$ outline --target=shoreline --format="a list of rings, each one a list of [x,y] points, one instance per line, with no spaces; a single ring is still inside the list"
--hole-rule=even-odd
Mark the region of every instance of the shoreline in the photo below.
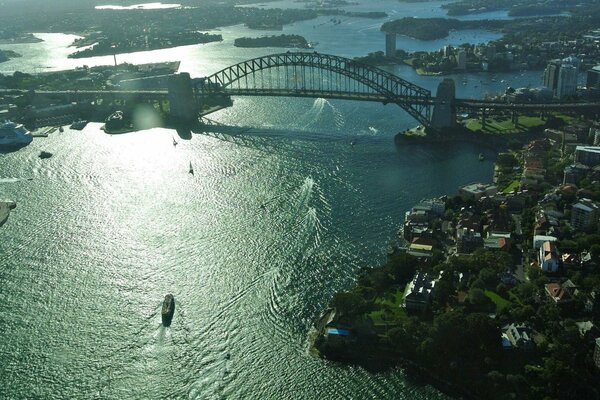
[[[332,301],[324,312],[313,324],[313,331],[310,337],[310,353],[322,359],[348,365],[356,365],[374,373],[388,371],[394,368],[401,368],[407,380],[423,385],[429,385],[451,397],[469,400],[480,399],[463,380],[458,379],[452,380],[441,376],[423,360],[412,358],[404,352],[396,350],[386,342],[389,338],[378,336],[375,329],[370,336],[364,338],[348,336],[342,339],[332,339],[326,330],[332,326],[340,326],[351,331],[362,329],[349,322],[344,320],[344,314],[340,319]],[[517,139],[521,141],[527,141],[534,137],[540,136],[534,131],[519,135],[497,135],[472,132],[461,126],[449,130],[442,134],[427,133],[424,127],[420,126],[398,133],[394,138],[394,142],[397,146],[404,144],[441,144],[455,142],[465,142],[486,147],[498,152],[506,148],[510,139]]]
[[[495,151],[502,151],[507,147],[510,140],[517,140],[524,143],[540,135],[534,132],[530,132],[525,134],[511,135],[510,134],[500,135],[479,133],[473,132],[461,127],[458,127],[441,134],[431,134],[425,133],[423,129],[415,128],[400,132],[394,136],[394,142],[396,145],[419,144],[440,144],[460,142],[464,142],[486,147]]]

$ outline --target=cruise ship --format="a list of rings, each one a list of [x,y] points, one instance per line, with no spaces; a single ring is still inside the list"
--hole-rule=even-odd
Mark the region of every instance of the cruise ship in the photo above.
[[[24,146],[32,142],[33,138],[30,132],[21,124],[17,124],[11,121],[7,121],[0,124],[0,147],[13,147]]]

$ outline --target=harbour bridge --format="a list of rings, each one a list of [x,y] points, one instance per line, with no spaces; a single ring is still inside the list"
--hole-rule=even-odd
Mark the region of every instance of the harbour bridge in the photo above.
[[[429,90],[414,84],[382,69],[343,57],[312,52],[287,52],[254,58],[225,68],[207,77],[191,79],[187,72],[170,76],[167,85],[158,89],[42,91],[35,92],[42,95],[66,96],[67,101],[101,100],[111,102],[158,102],[169,101],[169,115],[178,120],[195,121],[198,117],[231,105],[231,96],[275,96],[321,98],[367,101],[398,105],[422,125],[435,130],[441,130],[455,125],[457,110],[479,113],[485,123],[485,116],[495,111],[509,112],[518,122],[518,114],[526,112],[600,112],[600,102],[576,103],[514,103],[456,98],[454,81],[446,78],[439,84],[435,98]]]

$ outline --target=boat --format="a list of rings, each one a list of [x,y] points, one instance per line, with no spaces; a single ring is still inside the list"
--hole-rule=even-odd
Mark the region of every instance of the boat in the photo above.
[[[177,146],[178,142],[174,139],[176,138],[173,138],[173,145],[174,147]]]
[[[76,130],[83,130],[87,124],[89,122],[86,120],[76,120],[78,121],[74,121],[71,125],[70,128]]]
[[[484,156],[483,153],[479,153],[479,156],[478,157],[479,161],[483,161],[484,160]]]
[[[193,167],[191,162],[190,161],[189,168],[189,173],[193,175],[194,173]]]
[[[45,151],[41,151],[39,155],[37,156],[41,159],[46,159],[52,157],[53,154],[49,152]]]
[[[166,327],[170,326],[175,310],[175,303],[174,298],[172,294],[167,294],[163,302],[161,313],[162,320],[162,324]]]
[[[113,134],[117,134],[130,132],[134,129],[131,124],[125,117],[123,111],[116,111],[108,117],[105,121],[104,130],[106,133]]]
[[[0,125],[0,147],[19,147],[27,145],[33,141],[33,137],[29,131],[21,124],[18,124],[11,121],[6,121]]]

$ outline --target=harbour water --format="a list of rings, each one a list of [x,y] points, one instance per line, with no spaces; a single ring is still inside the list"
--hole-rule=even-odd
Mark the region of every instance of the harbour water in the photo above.
[[[15,152],[0,154],[0,197],[17,201],[18,205],[0,231],[0,325],[3,334],[0,343],[2,396],[6,398],[136,399],[140,398],[243,399],[445,399],[435,388],[410,383],[401,369],[375,375],[360,368],[325,362],[308,354],[310,326],[336,292],[350,287],[361,268],[380,264],[407,208],[424,197],[456,193],[458,185],[491,180],[494,153],[470,144],[393,146],[393,134],[417,124],[398,106],[316,99],[236,98],[234,106],[210,117],[226,126],[194,134],[188,141],[163,128],[112,136],[102,133],[99,124],[91,123],[82,131],[57,132]],[[225,42],[120,56],[121,61],[182,60],[182,69],[198,77],[239,61],[278,49],[234,49],[230,43],[245,27],[223,28]],[[323,30],[309,39],[320,42],[318,50],[352,57],[382,48],[370,41],[380,32],[347,27],[347,41]],[[50,57],[19,59],[19,65],[33,70],[69,68],[80,64],[111,63],[101,58],[82,60]],[[173,293],[178,306],[170,328],[161,327],[161,306],[165,293]],[[472,75],[458,89],[463,96],[481,97],[483,75]],[[409,67],[392,67],[394,72],[425,87],[434,88],[440,78],[418,77]],[[537,74],[527,73],[515,85],[536,84]],[[422,7],[422,3],[401,3],[408,15]],[[367,27],[379,22],[357,19],[347,22]],[[55,155],[46,161],[36,157],[42,149]],[[285,28],[291,32],[307,23],[313,31],[314,20]],[[500,83],[489,81],[489,90],[501,89]],[[191,162],[195,174],[187,173]]]

